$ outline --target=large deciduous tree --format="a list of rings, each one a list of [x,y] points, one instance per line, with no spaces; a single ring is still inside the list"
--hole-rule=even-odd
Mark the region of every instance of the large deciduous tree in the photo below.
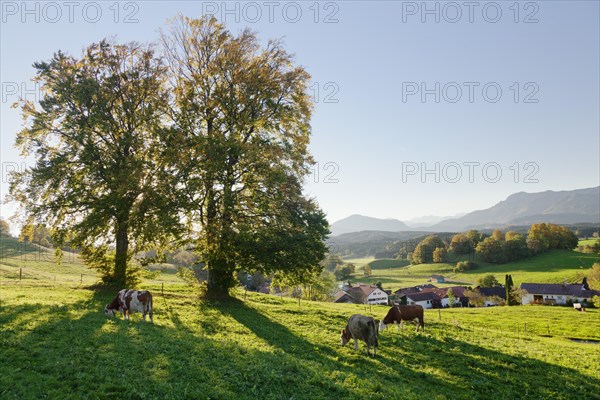
[[[72,245],[80,247],[87,262],[103,270],[103,280],[125,285],[132,279],[127,267],[133,252],[157,239],[160,221],[171,218],[162,206],[160,176],[162,170],[160,158],[162,121],[168,102],[168,94],[164,80],[166,69],[151,47],[134,43],[119,45],[106,40],[90,45],[78,59],[58,51],[49,61],[33,64],[37,72],[35,78],[43,88],[43,96],[38,105],[28,102],[22,102],[22,112],[27,126],[18,134],[16,144],[24,155],[34,155],[36,163],[31,167],[12,176],[11,195],[20,202],[29,219],[51,226],[56,245],[68,235]]]
[[[559,225],[548,223],[541,223],[539,224],[533,224],[528,231],[527,243],[530,249],[535,252],[542,252],[549,249],[564,249],[571,250],[578,246],[578,238],[570,229]]]
[[[411,263],[416,264],[429,263],[434,262],[433,256],[436,249],[441,248],[445,248],[443,241],[436,235],[430,235],[421,241],[416,247],[412,255]]]
[[[235,37],[213,18],[191,19],[181,16],[172,20],[169,30],[160,36],[172,76],[173,93],[170,162],[172,166],[173,194],[196,244],[196,249],[208,268],[208,296],[223,296],[235,283],[235,271],[242,269],[271,273],[283,271],[297,281],[321,269],[319,265],[327,250],[323,241],[328,233],[328,225],[323,213],[313,201],[305,198],[302,193],[302,183],[313,161],[308,151],[312,103],[308,90],[309,74],[296,64],[279,41],[270,41],[263,47],[254,33],[246,29]]]

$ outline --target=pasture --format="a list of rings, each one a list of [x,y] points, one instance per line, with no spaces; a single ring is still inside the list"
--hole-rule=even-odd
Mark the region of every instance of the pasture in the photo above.
[[[1,278],[0,285],[0,358],[0,399],[68,398],[149,399],[254,399],[374,398],[439,399],[539,398],[565,399],[592,398],[600,393],[600,345],[574,342],[568,339],[600,340],[600,313],[596,310],[578,312],[568,308],[531,306],[478,309],[427,310],[425,334],[416,334],[410,325],[401,333],[394,327],[380,334],[378,357],[374,359],[365,357],[363,343],[357,353],[351,344],[341,348],[338,334],[351,314],[361,313],[382,319],[388,307],[303,302],[267,295],[235,293],[232,301],[203,302],[183,284],[167,283],[163,295],[158,284],[149,282],[140,286],[153,292],[155,324],[143,323],[139,314],[134,314],[131,321],[104,318],[102,310],[116,292],[93,290],[79,284],[29,279]]]
[[[371,283],[382,282],[385,289],[395,290],[405,287],[428,283],[431,275],[436,274],[445,276],[446,283],[433,283],[439,287],[460,285],[475,286],[479,278],[489,274],[495,275],[499,281],[503,282],[505,274],[511,274],[516,285],[523,283],[559,283],[580,281],[584,273],[596,262],[600,262],[600,256],[567,250],[551,250],[544,253],[518,261],[504,264],[493,264],[475,260],[480,265],[478,269],[461,273],[453,273],[456,263],[447,263],[407,265],[406,261],[389,259],[373,260],[369,262],[373,274],[369,277],[363,277],[363,268],[358,268],[353,281]]]

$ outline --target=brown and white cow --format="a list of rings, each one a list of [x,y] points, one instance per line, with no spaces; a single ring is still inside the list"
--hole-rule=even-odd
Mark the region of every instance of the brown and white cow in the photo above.
[[[123,312],[124,318],[129,320],[131,312],[142,312],[144,321],[146,320],[146,315],[149,315],[151,323],[153,322],[152,295],[149,291],[145,290],[140,291],[129,289],[122,289],[112,301],[112,302],[106,305],[104,311],[105,315],[110,317],[115,316],[115,312]]]
[[[394,306],[390,308],[386,316],[381,320],[379,328],[382,332],[390,324],[394,323],[398,325],[398,331],[402,325],[402,321],[409,321],[416,324],[416,332],[418,332],[420,326],[424,332],[424,311],[422,306],[418,305],[400,305],[398,306]]]
[[[344,346],[353,338],[355,342],[355,349],[358,350],[358,339],[363,340],[367,346],[367,355],[370,355],[370,347],[373,346],[373,357],[375,357],[378,344],[377,322],[371,317],[355,314],[350,317],[345,328],[341,333],[341,345]]]

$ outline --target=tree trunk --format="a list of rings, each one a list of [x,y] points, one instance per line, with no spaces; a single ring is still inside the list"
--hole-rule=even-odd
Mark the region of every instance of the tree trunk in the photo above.
[[[233,269],[226,260],[214,260],[208,263],[208,277],[206,298],[224,298],[229,297],[229,290],[233,285],[234,281],[233,276]]]
[[[127,271],[128,249],[129,244],[128,237],[128,224],[123,222],[117,222],[116,239],[116,245],[115,266],[114,275],[116,284],[126,288],[127,282]]]

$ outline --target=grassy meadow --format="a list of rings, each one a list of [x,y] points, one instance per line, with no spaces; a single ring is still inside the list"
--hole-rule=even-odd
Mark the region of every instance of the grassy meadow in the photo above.
[[[598,243],[598,238],[593,238],[589,239],[580,239],[578,243],[578,246],[587,246],[585,245],[593,246],[597,241]]]
[[[399,333],[395,327],[380,334],[378,358],[367,358],[362,343],[359,351],[339,345],[339,332],[350,314],[361,313],[381,318],[388,309],[383,306],[338,305],[330,303],[297,302],[268,295],[238,293],[231,301],[206,303],[200,300],[183,285],[167,285],[163,296],[157,285],[142,285],[154,292],[155,324],[144,323],[138,313],[131,321],[105,318],[101,309],[115,293],[31,281],[19,283],[2,279],[1,286],[0,326],[1,332],[0,397],[4,399],[70,398],[185,399],[236,399],[393,398],[475,399],[506,398],[590,399],[600,392],[599,345],[573,342],[567,338],[600,340],[598,310],[582,312],[556,307],[524,307],[427,311],[425,333],[417,333],[410,327]],[[546,323],[550,323],[550,336],[546,331]],[[524,322],[530,327],[524,332]]]
[[[432,274],[442,274],[446,279],[445,283],[433,283],[437,286],[476,285],[479,278],[489,274],[494,274],[501,283],[506,274],[511,274],[516,285],[523,283],[559,283],[580,281],[584,273],[596,262],[600,262],[600,256],[567,250],[551,250],[544,253],[518,261],[504,264],[493,264],[475,260],[480,265],[478,269],[461,273],[453,273],[456,262],[466,258],[462,257],[450,263],[426,264],[411,265],[402,260],[386,259],[371,260],[362,264],[356,263],[357,269],[353,282],[359,282],[372,283],[381,282],[384,288],[395,290],[405,287],[428,283]],[[364,267],[368,263],[372,269],[372,275],[368,277],[363,276]],[[353,260],[344,260],[350,262]]]
[[[400,332],[394,327],[381,333],[378,355],[375,359],[366,357],[363,343],[356,352],[352,345],[340,347],[339,332],[351,314],[361,313],[381,319],[388,307],[308,302],[251,293],[235,292],[231,301],[205,302],[175,277],[169,266],[160,266],[165,273],[140,285],[154,293],[154,324],[144,323],[138,313],[131,320],[105,318],[101,309],[115,295],[115,290],[98,290],[80,282],[82,273],[93,275],[76,257],[54,270],[49,259],[21,260],[17,253],[4,253],[0,269],[0,399],[74,398],[89,399],[284,399],[347,398],[459,399],[522,398],[549,399],[600,398],[600,312],[595,308],[582,313],[568,308],[527,306],[466,309],[427,310],[425,333],[415,333],[411,326]],[[15,272],[19,267],[28,272],[20,280]]]

